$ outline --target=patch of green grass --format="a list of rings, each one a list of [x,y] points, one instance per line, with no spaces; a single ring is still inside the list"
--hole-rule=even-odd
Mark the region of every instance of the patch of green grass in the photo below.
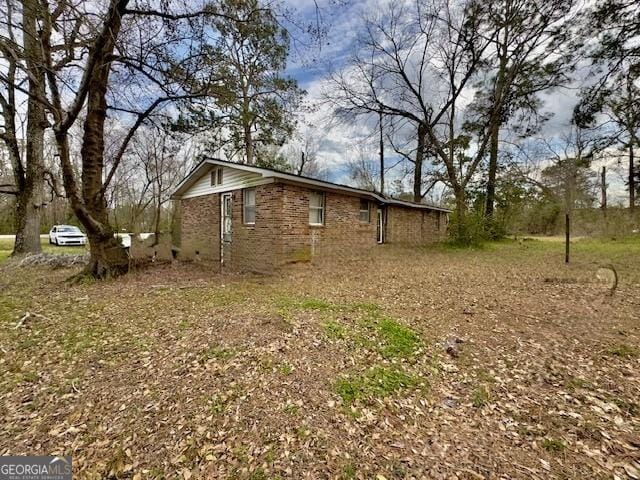
[[[330,338],[335,339],[344,339],[346,336],[346,330],[344,326],[337,322],[333,320],[328,320],[330,321],[325,322],[322,326],[326,335]]]
[[[542,443],[542,447],[546,450],[550,452],[556,453],[564,451],[566,447],[564,443],[560,440],[555,439],[545,438]]]
[[[96,349],[101,346],[105,346],[108,342],[110,330],[107,325],[99,324],[70,324],[57,341],[62,347],[66,359],[74,358],[81,353],[89,350]]]
[[[362,302],[354,303],[349,306],[356,311],[362,311],[367,313],[370,315],[375,316],[380,314],[381,310],[380,306],[376,304],[372,303]]]
[[[259,358],[257,365],[260,371],[265,372],[274,372],[276,368],[274,368],[276,363],[272,355],[267,354]]]
[[[236,353],[234,350],[222,347],[217,346],[213,346],[206,349],[199,354],[198,359],[199,363],[205,363],[210,360],[214,359],[219,360],[226,360],[233,357]]]
[[[41,240],[42,250],[43,252],[47,253],[63,255],[81,255],[86,253],[90,250],[88,246],[62,246],[50,245],[47,240]]]
[[[304,439],[310,436],[312,431],[308,428],[304,426],[301,426],[296,429],[296,434],[300,439]]]
[[[69,247],[65,246],[59,247],[56,245],[50,245],[48,239],[44,239],[40,238],[40,244],[43,253],[52,253],[58,255],[83,255],[89,251],[89,247],[84,246],[80,247]],[[13,251],[13,240],[3,239],[0,242],[0,262],[4,261],[10,256]]]
[[[267,479],[267,475],[265,471],[261,468],[259,467],[251,473],[249,477],[250,480],[265,480]]]
[[[488,390],[483,386],[478,386],[474,391],[472,395],[472,403],[475,408],[480,408],[488,404],[490,399],[490,395]]]
[[[286,363],[285,363],[280,366],[280,373],[282,373],[284,375],[289,375],[293,372],[294,368],[290,364]]]
[[[233,391],[225,394],[214,395],[211,400],[209,407],[212,413],[217,415],[224,413],[227,409],[228,405],[240,395],[237,392]]]
[[[37,372],[33,371],[29,371],[22,373],[22,381],[30,383],[34,383],[38,381],[40,377],[39,376]]]
[[[13,322],[18,322],[16,316],[19,312],[19,306],[17,302],[12,298],[8,296],[4,295],[0,295],[0,320],[4,321]]]
[[[98,280],[94,277],[88,274],[82,274],[78,276],[77,276],[74,281],[75,281],[76,285],[85,286],[90,286],[95,284],[100,280]]]
[[[589,384],[590,383],[581,378],[572,376],[567,380],[565,381],[565,385],[568,390],[573,391],[580,389],[588,388]]]
[[[340,310],[340,306],[331,303],[324,300],[310,297],[299,298],[286,296],[281,296],[276,301],[277,311],[280,316],[285,319],[290,319],[293,312],[297,310],[308,311],[316,311],[322,313],[328,313],[333,311]]]
[[[407,357],[412,355],[421,344],[420,338],[416,332],[409,328],[392,319],[386,318],[381,320],[377,325],[377,331],[384,343],[381,353],[387,358],[396,357]]]
[[[357,473],[357,469],[355,465],[350,463],[346,465],[342,468],[342,472],[340,478],[342,480],[351,480],[356,478]]]
[[[334,386],[335,391],[342,399],[345,404],[349,405],[358,400],[369,397],[384,398],[393,394],[403,389],[413,387],[419,383],[416,377],[395,368],[377,367],[373,367],[362,374],[349,376],[339,379]]]
[[[88,246],[62,246],[50,245],[47,239],[41,239],[41,248],[44,253],[63,255],[80,255],[88,252]],[[14,240],[10,239],[0,239],[0,262],[7,259],[12,253],[14,244]]]
[[[333,304],[320,299],[312,298],[306,298],[297,303],[297,308],[305,310],[317,310],[324,311],[331,310],[335,308]]]
[[[283,409],[284,412],[290,415],[296,415],[299,411],[299,406],[295,404],[289,403],[288,402]]]
[[[487,370],[483,368],[479,368],[476,372],[477,379],[482,382],[489,383],[495,383],[496,380],[494,376]]]
[[[635,348],[625,344],[621,344],[616,346],[608,348],[606,353],[612,356],[616,356],[622,358],[632,358],[638,356],[638,350]]]
[[[276,453],[275,451],[271,446],[268,451],[264,454],[264,460],[268,463],[273,463],[276,459]],[[273,478],[277,478],[279,477],[275,477]]]
[[[10,249],[6,249],[2,248],[2,245],[0,245],[0,263],[4,262],[11,254],[12,250]]]

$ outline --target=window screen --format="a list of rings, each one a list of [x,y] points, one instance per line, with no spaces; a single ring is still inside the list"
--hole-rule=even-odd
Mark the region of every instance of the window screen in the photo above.
[[[309,214],[309,224],[314,225],[324,225],[324,208],[325,198],[324,193],[316,192],[310,193]]]
[[[253,188],[251,189],[245,189],[243,195],[243,213],[244,223],[251,225],[255,224],[256,212],[256,192]]]

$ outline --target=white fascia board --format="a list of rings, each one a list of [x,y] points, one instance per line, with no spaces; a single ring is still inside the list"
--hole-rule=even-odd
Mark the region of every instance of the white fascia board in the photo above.
[[[451,212],[451,209],[424,204],[420,204],[393,199],[388,199],[378,194],[378,193],[323,181],[263,168],[214,159],[203,159],[185,178],[178,186],[171,197],[173,199],[178,199],[183,197],[179,192],[191,181],[197,179],[201,174],[196,174],[202,168],[206,168],[211,165],[224,166],[258,174],[265,178],[269,178],[280,179],[292,183],[312,186],[327,190],[340,191],[348,192],[358,196],[371,198],[384,205],[395,205],[413,208],[441,211],[447,213]]]

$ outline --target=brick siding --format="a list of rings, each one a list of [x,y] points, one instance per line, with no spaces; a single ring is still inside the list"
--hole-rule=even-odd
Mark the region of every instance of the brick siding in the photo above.
[[[432,243],[441,240],[446,233],[446,221],[447,217],[445,213],[434,210],[423,210],[394,206],[389,206],[387,209],[386,242],[391,243],[410,245],[418,245]]]
[[[234,270],[269,271],[286,263],[321,259],[335,261],[370,255],[377,245],[376,224],[378,206],[370,201],[370,222],[361,222],[359,218],[360,197],[325,190],[324,226],[309,225],[309,199],[313,189],[285,183],[271,183],[256,187],[256,214],[255,225],[244,225],[243,220],[243,190],[233,190],[232,225],[232,242],[223,246],[224,267]],[[181,231],[181,258],[190,259],[197,258],[216,262],[220,261],[220,194],[209,195],[182,200]],[[436,211],[428,211],[389,205],[386,209],[386,242],[415,245],[438,241],[446,231],[446,214]]]
[[[219,261],[220,255],[220,201],[218,193],[181,200],[181,220],[180,259],[193,259],[198,258],[209,261]]]
[[[376,246],[375,206],[371,204],[370,222],[366,223],[359,221],[360,198],[330,191],[325,192],[324,226],[309,225],[309,210],[310,196],[314,190],[292,185],[286,185],[283,191],[283,208],[281,217],[283,254],[284,261],[294,261],[307,258],[329,257],[333,258],[350,257],[361,254],[367,254],[367,249]]]
[[[233,270],[266,271],[279,265],[281,246],[280,230],[281,231],[280,217],[282,210],[282,185],[276,184],[269,184],[256,187],[256,212],[254,225],[245,225],[243,217],[243,190],[236,190],[232,192],[232,241],[223,246],[224,266]]]

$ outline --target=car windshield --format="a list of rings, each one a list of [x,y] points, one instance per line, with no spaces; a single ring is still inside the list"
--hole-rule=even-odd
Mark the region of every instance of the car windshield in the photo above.
[[[70,226],[64,226],[62,227],[58,227],[57,231],[60,232],[79,233],[81,233],[80,229],[78,227]]]

